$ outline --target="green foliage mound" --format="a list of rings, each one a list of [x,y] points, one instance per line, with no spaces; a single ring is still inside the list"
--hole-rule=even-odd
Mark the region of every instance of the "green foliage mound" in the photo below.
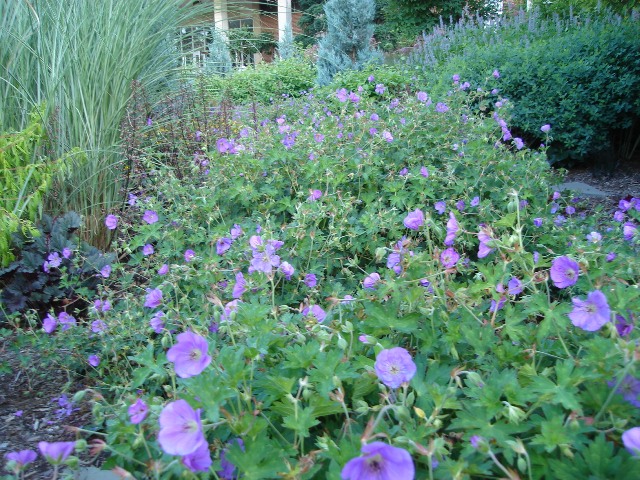
[[[586,210],[572,194],[556,192],[544,151],[524,149],[517,140],[502,141],[511,103],[473,85],[440,98],[419,84],[402,96],[366,95],[342,87],[227,115],[239,128],[223,132],[215,127],[200,133],[197,155],[182,155],[179,176],[175,164],[163,165],[164,154],[148,146],[141,161],[144,171],[127,206],[117,213],[119,263],[98,297],[111,308],[91,309],[88,324],[39,337],[45,346],[73,346],[69,367],[88,372],[94,381],[93,396],[94,428],[104,433],[102,447],[111,453],[104,468],[117,466],[138,478],[218,477],[265,478],[337,478],[364,463],[363,444],[390,449],[416,471],[401,478],[553,478],[558,471],[566,478],[632,478],[636,465],[627,439],[639,424],[636,313],[640,307],[637,285],[639,199],[623,201],[616,216]],[[151,129],[167,128],[171,118],[153,123]]]
[[[503,77],[489,84],[514,103],[512,126],[532,145],[538,145],[545,138],[538,128],[546,122],[553,127],[553,142],[549,154],[550,161],[587,160],[600,169],[614,169],[617,160],[632,158],[640,119],[640,57],[636,54],[640,49],[640,24],[637,17],[619,17],[608,12],[595,17],[583,16],[545,20],[535,14],[527,16],[523,13],[512,19],[485,28],[479,19],[462,23],[446,32],[438,32],[426,37],[424,45],[412,59],[425,67],[425,75],[433,85],[440,85],[439,89],[450,89],[452,75],[459,74],[462,80],[482,85],[496,68]]]

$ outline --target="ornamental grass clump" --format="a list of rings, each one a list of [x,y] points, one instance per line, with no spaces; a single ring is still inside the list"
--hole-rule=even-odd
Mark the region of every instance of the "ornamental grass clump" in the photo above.
[[[143,477],[177,478],[195,472],[203,477],[278,478],[542,478],[561,472],[565,478],[617,478],[635,471],[634,429],[640,422],[640,411],[630,400],[638,374],[637,235],[625,239],[624,223],[639,224],[638,201],[622,206],[621,213],[588,211],[568,193],[553,193],[558,180],[549,170],[544,149],[519,148],[493,114],[510,127],[508,100],[480,115],[474,107],[492,95],[461,75],[446,98],[440,98],[422,84],[383,102],[339,85],[236,115],[237,131],[206,130],[208,172],[189,155],[181,159],[189,180],[162,164],[162,154],[150,149],[139,162],[148,169],[145,181],[136,187],[137,201],[103,215],[117,215],[119,258],[98,297],[111,303],[109,310],[90,309],[87,321],[38,339],[50,349],[58,342],[74,347],[67,361],[90,377],[101,396],[92,401],[94,429],[105,433],[110,455],[106,465]],[[99,334],[90,329],[94,320],[102,320],[107,328]],[[101,358],[95,370],[86,364],[89,354]],[[152,256],[141,253],[147,243],[155,247]],[[447,112],[436,111],[437,103],[447,104]]]

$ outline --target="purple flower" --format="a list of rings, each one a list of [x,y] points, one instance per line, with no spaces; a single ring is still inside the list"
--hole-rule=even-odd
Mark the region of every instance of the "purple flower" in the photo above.
[[[108,278],[110,275],[112,271],[112,269],[111,265],[105,265],[100,271],[100,275],[104,278]]]
[[[586,238],[588,242],[593,243],[597,243],[601,241],[602,240],[602,236],[600,233],[596,232],[592,232],[588,234],[587,234]]]
[[[500,74],[498,70],[496,69],[495,69],[492,74],[495,79],[500,78]]]
[[[523,292],[523,285],[521,281],[516,277],[512,277],[509,281],[507,285],[507,293],[510,295],[517,295]]]
[[[477,435],[472,435],[469,440],[471,445],[474,449],[478,449],[480,446],[480,444],[484,442],[484,439],[481,437]]]
[[[616,318],[616,322],[615,326],[620,337],[624,337],[629,335],[633,329],[634,325],[632,316],[631,315],[628,322],[622,315],[617,314],[615,317]]]
[[[383,130],[382,134],[381,135],[383,139],[389,143],[393,142],[394,138],[392,134],[387,130]]]
[[[377,284],[381,279],[380,275],[376,272],[374,272],[367,276],[363,281],[363,288],[368,289],[375,289]]]
[[[640,408],[640,380],[630,375],[625,375],[617,389],[617,393],[622,394],[625,401],[636,407]],[[618,382],[615,377],[612,381],[606,382],[610,387],[614,387]]]
[[[183,399],[170,403],[165,406],[159,417],[160,429],[158,436],[158,441],[161,447],[167,454],[176,455],[188,455],[195,452],[201,445],[206,442],[202,429],[201,418],[201,409],[195,410]]]
[[[149,224],[153,224],[157,222],[158,220],[158,215],[156,211],[148,210],[146,210],[142,218],[145,222]]]
[[[142,251],[145,256],[152,255],[154,252],[155,251],[153,245],[149,244],[147,244],[143,247]]]
[[[522,139],[518,137],[514,137],[513,140],[513,141],[515,144],[517,149],[520,150],[524,147],[524,143]]]
[[[424,178],[428,178],[429,176],[429,172],[427,168],[428,167],[422,166],[420,170],[420,175],[424,177]]]
[[[88,362],[91,366],[96,367],[98,366],[100,362],[100,358],[96,355],[90,355],[88,358]]]
[[[391,388],[399,388],[403,383],[407,383],[412,379],[416,372],[416,366],[407,350],[401,347],[394,347],[396,348],[382,350],[377,356],[374,366],[376,374],[382,383]]]
[[[478,234],[478,238],[480,242],[478,254],[478,258],[484,258],[493,252],[494,248],[491,248],[490,244],[494,239],[488,234],[489,230],[481,225],[481,229]]]
[[[623,211],[618,210],[614,213],[613,217],[615,221],[620,222],[624,221],[625,216]]]
[[[491,313],[498,311],[503,308],[503,307],[506,302],[507,298],[503,296],[504,297],[501,297],[497,303],[495,300],[491,300],[489,311]]]
[[[307,199],[307,201],[312,202],[319,200],[322,196],[322,191],[317,189],[313,189],[315,190],[310,190],[310,194]]]
[[[314,139],[316,143],[322,143],[325,138],[325,137],[323,134],[319,133],[315,133],[314,135]]]
[[[317,278],[315,274],[311,273],[305,275],[304,283],[308,288],[312,288],[316,286],[317,284]]]
[[[42,455],[46,458],[48,462],[54,465],[60,464],[70,456],[75,447],[75,442],[55,442],[51,443],[42,441],[37,445]]]
[[[113,230],[117,228],[118,223],[118,219],[115,215],[111,214],[108,214],[105,219],[105,223],[106,227],[110,230]]]
[[[149,410],[148,406],[142,399],[138,398],[135,403],[128,407],[128,414],[130,418],[130,422],[133,424],[138,424],[142,422],[146,417]]]
[[[379,94],[380,95],[384,94],[385,90],[386,90],[384,85],[382,84],[377,84],[375,88],[375,93]]]
[[[314,317],[319,322],[323,322],[325,319],[327,314],[319,305],[313,305],[302,310],[302,315],[306,317],[310,315]]]
[[[419,209],[417,209],[412,212],[408,213],[408,215],[404,218],[403,223],[405,227],[414,230],[419,230],[424,223],[424,213]]]
[[[146,291],[148,292],[145,298],[144,306],[148,308],[153,308],[157,307],[162,303],[163,295],[161,289],[147,289]]]
[[[440,260],[442,264],[445,268],[452,268],[456,265],[460,258],[460,256],[454,249],[450,247],[442,252],[440,256]]]
[[[454,205],[456,205],[456,209],[461,212],[466,208],[466,203],[463,201],[465,200],[460,200]]]
[[[547,133],[551,130],[551,126],[548,124],[544,124],[540,129],[543,133]]]
[[[456,235],[459,230],[459,226],[455,216],[452,211],[450,213],[450,217],[447,223],[447,233],[444,242],[445,245],[449,246],[453,245]]]
[[[49,253],[47,261],[45,261],[43,266],[43,270],[48,273],[50,270],[50,268],[58,268],[61,264],[62,260],[57,252],[54,252],[50,254]]]
[[[285,276],[286,280],[290,280],[295,271],[294,267],[286,261],[281,263],[279,269],[281,273]]]
[[[388,255],[386,267],[390,269],[395,269],[395,267],[400,266],[401,260],[402,262],[402,257],[401,253],[397,252],[393,252]],[[395,272],[398,273],[400,272]]]
[[[243,441],[241,438],[237,438],[227,443],[226,447],[223,449],[220,455],[220,462],[221,470],[216,472],[221,480],[237,480],[237,475],[235,473],[236,468],[234,464],[229,461],[226,457],[228,453],[230,448],[232,448],[236,445],[243,451],[245,450]]]
[[[174,363],[174,367],[177,375],[181,378],[189,378],[200,374],[211,362],[211,356],[207,355],[208,345],[206,339],[192,332],[183,332],[177,336],[178,342],[167,351],[167,359]]]
[[[543,219],[539,217],[533,219],[534,226],[539,228],[540,227],[541,227],[543,223]]]
[[[150,321],[149,324],[154,331],[154,332],[158,334],[162,333],[163,327],[164,329],[164,324],[163,317],[165,316],[164,312],[160,311],[157,311]]]
[[[64,247],[62,251],[62,255],[65,259],[69,259],[72,255],[73,254],[73,250],[67,247]]]
[[[374,112],[370,117],[370,120],[373,121],[377,121],[379,120],[379,116],[378,114]]]
[[[241,297],[246,291],[246,282],[242,273],[243,272],[238,272],[235,277],[236,281],[232,293],[232,297],[235,299],[241,298]]]
[[[640,427],[635,427],[625,431],[622,435],[622,440],[625,447],[629,452],[632,456],[640,457]]]
[[[443,215],[446,210],[446,202],[444,201],[439,201],[435,203],[434,207],[438,214]]]
[[[459,74],[454,74],[452,77],[453,82],[455,83],[459,82],[460,78]]]
[[[411,455],[406,450],[377,441],[362,446],[361,450],[364,455],[349,460],[342,469],[341,476],[342,480],[372,480],[376,479],[383,480],[391,479],[396,480],[413,480],[415,476],[415,467]]]
[[[439,102],[436,105],[436,111],[440,113],[444,113],[448,111],[449,109],[449,108],[445,103]]]
[[[181,460],[184,466],[193,472],[207,472],[213,463],[210,453],[208,443],[204,440],[193,453],[183,456]]]
[[[15,467],[12,471],[17,474],[24,469],[25,466],[35,461],[37,457],[37,453],[32,450],[20,450],[22,451],[10,452],[5,455],[6,460],[11,462],[15,462]]]
[[[567,256],[562,256],[554,259],[550,271],[551,278],[555,286],[562,289],[576,284],[578,279],[580,269],[578,263],[569,257]]]
[[[539,261],[539,252],[535,251],[533,253],[533,259],[534,265],[537,265]]]
[[[416,94],[417,99],[421,102],[427,102],[429,98],[426,92],[420,91]]]
[[[243,234],[243,230],[242,229],[239,225],[235,224],[234,225],[230,231],[231,239],[234,240],[238,238]]]
[[[188,263],[195,259],[196,254],[195,253],[193,250],[189,249],[187,249],[184,253],[184,261]]]
[[[230,249],[232,243],[232,239],[225,237],[221,237],[223,238],[218,239],[216,243],[216,252],[218,255],[222,255],[227,251]]]
[[[51,334],[56,328],[58,324],[58,322],[57,318],[50,314],[47,314],[47,315],[43,321],[43,329],[47,334]]]
[[[479,205],[480,203],[480,198],[477,196],[475,196],[470,203],[471,207],[475,207]]]
[[[169,268],[167,264],[163,264],[158,270],[158,275],[163,276],[167,274],[169,270]]]
[[[574,308],[568,315],[571,320],[573,325],[590,332],[599,330],[605,324],[610,321],[610,309],[605,295],[599,290],[595,290],[587,294],[587,299],[583,301],[578,298],[571,298]]]
[[[398,175],[403,177],[407,175],[408,175],[409,170],[405,167],[398,172]]]
[[[348,94],[345,88],[340,88],[342,89],[337,90],[335,94],[336,94],[337,99],[342,103],[346,102],[348,98]]]
[[[625,240],[630,241],[631,241],[637,232],[637,227],[634,223],[630,222],[626,222],[623,226],[623,235]]]
[[[59,322],[62,326],[62,330],[65,331],[77,325],[77,322],[75,318],[69,314],[65,312],[60,312],[58,315],[58,320]]]
[[[572,215],[575,214],[575,207],[571,206],[567,206],[565,209],[565,213],[568,215]]]

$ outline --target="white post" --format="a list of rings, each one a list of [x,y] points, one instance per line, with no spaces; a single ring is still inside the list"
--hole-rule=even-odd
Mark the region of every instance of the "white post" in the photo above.
[[[278,40],[283,41],[285,34],[285,28],[287,24],[292,25],[292,19],[291,0],[278,0]]]
[[[227,0],[214,0],[214,20],[216,29],[221,30],[226,38],[226,33],[229,28],[228,15],[227,4]]]

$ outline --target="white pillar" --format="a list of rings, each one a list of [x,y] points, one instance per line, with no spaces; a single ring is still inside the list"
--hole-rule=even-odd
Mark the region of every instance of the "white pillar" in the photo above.
[[[285,28],[287,24],[292,25],[292,19],[291,0],[278,0],[278,40],[281,41],[283,40],[285,33]]]
[[[214,17],[215,27],[223,32],[227,32],[229,28],[227,4],[227,0],[214,0]]]

